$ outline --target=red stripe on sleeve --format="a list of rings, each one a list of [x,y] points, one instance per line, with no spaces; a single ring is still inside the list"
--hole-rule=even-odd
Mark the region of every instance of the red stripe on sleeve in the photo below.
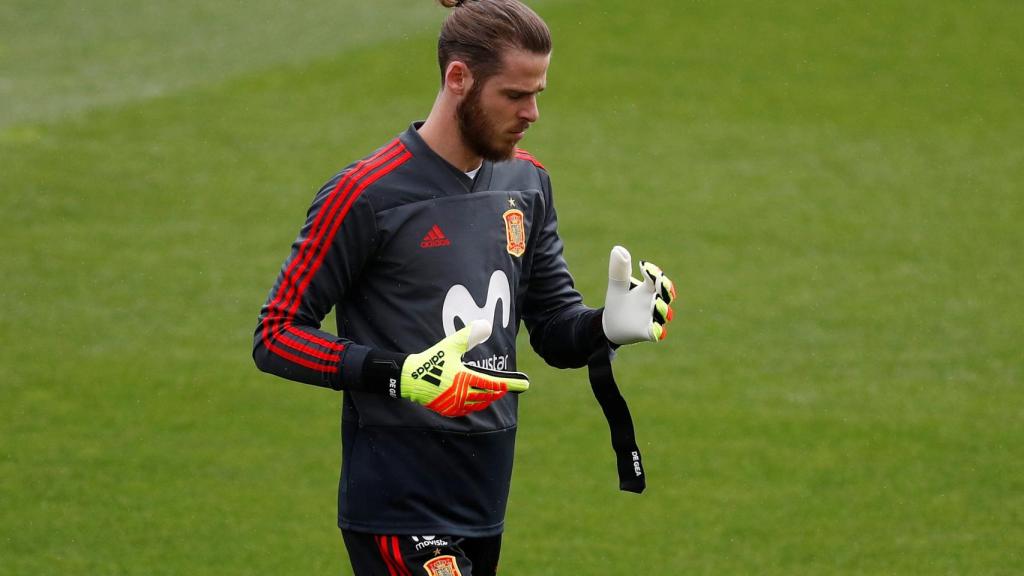
[[[353,178],[361,177],[365,167],[379,156],[396,147],[397,140],[376,155],[357,164],[355,168],[341,178],[315,218],[308,237],[282,275],[282,281],[268,307],[263,334],[263,340],[268,350],[284,358],[294,361],[295,356],[275,346],[273,341],[276,335],[280,333],[279,326],[289,326],[295,314],[289,311],[290,305],[281,306],[290,299],[297,282],[296,273],[301,276],[303,269],[314,251],[316,242],[323,237],[324,223],[329,215],[333,213],[337,204],[343,200],[344,194],[338,194],[339,190]],[[299,362],[300,365],[322,371],[320,366],[315,367],[306,362]],[[300,298],[301,294],[295,294],[295,298]]]
[[[354,202],[365,188],[402,164],[412,156],[397,140],[376,155],[361,163],[340,179],[311,226],[309,237],[285,271],[277,292],[269,305],[263,333],[263,340],[269,351],[295,363],[297,356],[274,345],[274,339],[282,334],[278,327],[289,327],[306,289],[322,263],[329,245]],[[337,373],[337,367],[306,361],[296,363],[322,372]],[[339,351],[344,348],[339,344],[327,341],[302,332],[302,338],[316,338],[315,342]],[[313,348],[303,346],[296,349],[308,354]],[[289,338],[289,344],[295,341]],[[310,356],[319,357],[316,353]]]
[[[268,342],[268,348],[273,350],[275,354],[284,359],[304,367],[314,370],[330,374],[338,373],[338,369],[337,365],[330,365],[311,361],[291,353],[286,350],[279,347],[275,346]]]
[[[295,350],[306,354],[312,357],[326,362],[337,363],[340,359],[340,355],[328,353],[309,345],[292,337],[288,334],[282,333],[277,334],[277,340]]]
[[[293,325],[290,325],[285,328],[288,332],[300,338],[307,340],[311,342],[325,347],[332,351],[339,352],[345,348],[342,344],[324,339],[314,334],[307,333],[300,330]]]
[[[332,224],[327,236],[328,240],[325,245],[336,235],[337,231],[352,205],[364,189],[395,169],[411,157],[411,153],[408,152],[390,162],[387,166],[373,174],[361,180],[353,192],[337,217],[332,219]],[[299,303],[301,296],[305,291],[322,262],[327,252],[326,248],[320,251],[301,284],[290,308],[285,311],[289,314],[293,314]]]
[[[394,153],[401,146],[396,139],[393,143],[374,156],[357,164],[353,169],[341,177],[314,220],[309,235],[283,274],[282,283],[269,308],[274,309],[281,302],[288,302],[293,296],[293,291],[297,281],[302,275],[322,239],[325,228],[324,222],[332,217],[337,205],[343,202],[353,182],[363,177],[373,164],[383,155]]]
[[[360,190],[352,194],[353,186],[371,171],[390,160],[402,149],[400,145],[394,148],[382,158],[378,159],[384,152],[362,164],[339,180],[334,190],[325,202],[312,227],[309,236],[284,274],[281,285],[269,308],[275,311],[279,310],[282,322],[289,322],[293,317],[305,288],[327,250],[326,246],[330,241],[328,237],[333,238],[333,232],[329,234],[329,230],[337,231],[337,226],[347,213],[348,209]],[[345,207],[339,219],[335,217],[341,206]],[[317,262],[313,267],[309,265],[315,258]]]

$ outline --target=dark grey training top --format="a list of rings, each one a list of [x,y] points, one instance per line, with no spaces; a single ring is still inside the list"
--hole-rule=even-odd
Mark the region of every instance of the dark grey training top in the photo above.
[[[304,225],[261,312],[254,342],[254,358],[261,369],[296,381],[345,390],[342,414],[343,460],[339,494],[339,525],[345,529],[375,533],[486,536],[502,532],[513,459],[518,395],[508,394],[485,410],[460,418],[446,418],[414,403],[365,390],[361,383],[364,362],[370,349],[409,353],[422,351],[475,319],[489,319],[494,327],[491,337],[466,355],[466,362],[501,370],[516,369],[516,337],[521,319],[529,330],[533,348],[550,364],[560,367],[584,366],[598,332],[600,312],[583,305],[563,258],[548,174],[538,161],[520,149],[512,160],[496,163],[486,161],[472,180],[428,148],[413,125],[387,146],[336,174],[316,195]],[[337,307],[338,337],[320,330],[321,322],[332,307]]]

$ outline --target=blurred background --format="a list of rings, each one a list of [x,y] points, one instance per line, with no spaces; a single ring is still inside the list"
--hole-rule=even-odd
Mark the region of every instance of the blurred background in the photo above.
[[[551,171],[568,262],[589,304],[602,305],[608,249],[617,243],[662,266],[676,281],[681,295],[668,341],[621,350],[616,373],[633,412],[650,479],[644,496],[619,493],[606,425],[583,372],[549,369],[520,341],[521,365],[534,384],[521,401],[521,425],[501,570],[502,574],[1024,574],[1024,189],[1024,3],[1011,1],[758,2],[539,0],[530,2],[553,29],[555,48],[539,121],[523,144]],[[255,320],[316,190],[329,176],[427,115],[437,89],[435,42],[444,11],[429,0],[178,2],[7,0],[0,6],[0,567],[0,574],[348,574],[348,564],[336,525],[340,395],[259,374],[249,357]]]

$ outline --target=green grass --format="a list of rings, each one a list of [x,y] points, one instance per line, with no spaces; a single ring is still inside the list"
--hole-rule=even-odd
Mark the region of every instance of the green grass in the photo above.
[[[556,47],[540,121],[525,144],[551,169],[568,260],[589,303],[600,305],[608,248],[616,242],[663,266],[676,280],[683,298],[666,344],[623,349],[616,367],[632,409],[651,479],[642,497],[618,493],[605,425],[582,372],[547,369],[523,345],[521,357],[535,387],[524,398],[502,574],[1016,574],[1024,571],[1024,336],[1024,231],[1024,151],[1022,6],[1008,2],[764,3],[550,1],[537,5],[555,33]],[[338,395],[260,375],[249,358],[254,320],[315,190],[330,174],[426,114],[437,86],[433,51],[440,11],[391,2],[313,4],[301,13],[274,13],[276,4],[181,3],[157,9],[105,1],[87,10],[44,1],[0,7],[0,295],[7,304],[0,318],[0,574],[281,574],[348,573],[333,513],[338,462]]]
[[[411,3],[398,0],[376,0],[369,2],[314,0],[290,7],[270,0],[251,0],[243,3],[184,0],[156,3],[119,0],[92,0],[86,3],[21,0],[8,0],[0,9],[0,62],[6,81],[0,83],[0,127],[26,121],[52,120],[100,106],[114,105],[177,92],[194,87],[218,83],[237,75],[284,65],[302,65],[310,60],[332,56],[353,48],[424,31],[424,22],[439,21],[439,13],[427,2]]]

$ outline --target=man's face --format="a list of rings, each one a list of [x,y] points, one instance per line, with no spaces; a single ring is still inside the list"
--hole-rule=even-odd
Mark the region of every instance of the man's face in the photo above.
[[[537,94],[546,87],[546,76],[550,55],[541,55],[521,50],[511,49],[505,51],[499,72],[482,82],[475,82],[464,100],[457,107],[457,118],[464,142],[476,154],[488,160],[499,161],[511,158],[529,126],[539,118]]]

